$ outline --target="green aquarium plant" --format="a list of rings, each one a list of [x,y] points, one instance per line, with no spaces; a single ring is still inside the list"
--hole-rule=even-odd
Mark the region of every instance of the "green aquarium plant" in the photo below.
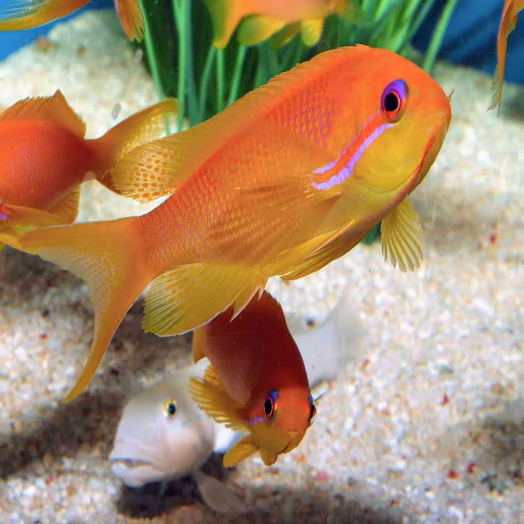
[[[299,33],[279,48],[274,45],[278,41],[284,41],[286,27],[272,38],[250,47],[238,44],[236,31],[224,49],[216,49],[213,45],[214,34],[210,14],[203,0],[138,0],[145,15],[145,39],[139,46],[143,48],[146,60],[160,99],[175,96],[180,104],[178,127],[195,125],[219,112],[243,95],[266,82],[272,77],[321,52],[338,47],[360,43],[375,47],[386,48],[403,55],[410,53],[410,43],[416,32],[428,15],[436,0],[349,0],[367,16],[352,20],[348,17],[332,15],[325,20],[320,39],[311,47],[305,46]],[[450,17],[458,0],[448,0],[437,25],[422,65],[427,72],[431,71]],[[371,243],[378,234],[378,225],[363,241]]]

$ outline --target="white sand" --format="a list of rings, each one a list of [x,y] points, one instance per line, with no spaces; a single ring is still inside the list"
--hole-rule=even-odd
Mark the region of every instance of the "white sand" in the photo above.
[[[497,119],[494,112],[485,112],[490,100],[490,79],[472,70],[439,65],[435,74],[447,92],[454,89],[452,127],[436,164],[412,200],[421,217],[428,240],[423,269],[405,275],[384,263],[379,244],[358,248],[315,275],[289,285],[274,281],[270,286],[288,310],[313,320],[321,319],[334,304],[346,280],[353,288],[354,311],[367,335],[363,354],[319,405],[317,419],[298,450],[279,459],[276,467],[267,468],[257,459],[247,461],[226,475],[228,483],[254,510],[240,522],[286,523],[524,523],[524,349],[523,326],[524,239],[523,114]],[[141,303],[134,306],[119,329],[89,390],[69,405],[59,403],[73,384],[91,343],[93,317],[86,286],[76,278],[37,258],[8,249],[0,253],[0,406],[0,523],[94,523],[139,522],[129,515],[144,516],[154,494],[139,495],[124,489],[112,475],[106,461],[122,404],[122,376],[127,373],[160,378],[165,370],[189,363],[188,337],[161,339],[141,333]],[[30,46],[0,64],[0,104],[6,108],[24,96],[47,95],[60,87],[71,104],[86,120],[89,136],[98,136],[115,123],[110,114],[115,103],[123,105],[118,120],[156,101],[152,83],[142,67],[133,64],[133,55],[112,12],[91,12],[52,31],[47,53]],[[209,523],[230,521],[209,512],[188,481],[174,483],[163,503],[163,511],[153,523]],[[93,219],[137,212],[138,206],[98,190],[83,201],[80,219]],[[524,99],[524,91],[507,86],[504,100]],[[214,461],[209,471],[224,474]]]

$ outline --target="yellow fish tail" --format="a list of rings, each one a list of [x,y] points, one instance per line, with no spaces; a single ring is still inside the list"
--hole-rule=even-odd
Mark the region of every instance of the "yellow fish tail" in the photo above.
[[[15,31],[33,28],[41,26],[47,23],[70,14],[87,4],[91,0],[44,0],[37,2],[30,0],[6,0],[0,9],[0,31]]]
[[[153,277],[147,270],[147,265],[141,264],[138,253],[129,256],[128,248],[135,240],[131,226],[137,218],[127,218],[101,224],[95,223],[42,229],[28,233],[20,239],[22,249],[51,261],[81,277],[88,284],[95,314],[95,332],[90,354],[82,372],[74,387],[64,401],[70,401],[82,392],[91,380],[113,335],[124,316]]]
[[[138,147],[162,136],[166,129],[166,124],[171,116],[178,112],[179,106],[175,99],[168,99],[134,114],[111,129],[104,135],[98,139],[90,141],[94,149],[97,160],[97,165],[94,171],[98,181],[114,192],[121,193],[116,189],[115,182],[118,186],[118,179],[113,179],[113,169],[120,160],[128,153]]]
[[[224,48],[228,43],[232,35],[240,21],[251,9],[251,0],[203,0],[210,14],[212,21],[214,33],[214,38],[213,45],[218,49]]]

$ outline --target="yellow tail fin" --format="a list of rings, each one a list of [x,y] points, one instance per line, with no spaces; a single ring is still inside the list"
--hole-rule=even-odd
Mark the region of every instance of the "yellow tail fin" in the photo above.
[[[6,0],[0,8],[0,31],[16,31],[38,27],[52,21],[70,14],[87,4],[91,0],[45,0],[38,2],[31,0]]]
[[[89,141],[97,152],[98,165],[94,170],[97,180],[114,192],[118,192],[112,182],[111,170],[127,153],[140,146],[161,137],[166,129],[166,123],[170,121],[170,116],[178,112],[179,105],[175,99],[167,99],[131,116],[111,129],[104,135],[98,139]]]
[[[112,338],[122,319],[152,278],[140,261],[136,252],[131,256],[128,248],[136,241],[131,226],[136,217],[106,222],[47,228],[31,232],[23,236],[20,241],[23,250],[40,255],[44,259],[49,260],[74,273],[88,284],[95,314],[95,330],[90,355],[76,384],[65,400],[66,402],[74,398],[83,391],[92,378]]]

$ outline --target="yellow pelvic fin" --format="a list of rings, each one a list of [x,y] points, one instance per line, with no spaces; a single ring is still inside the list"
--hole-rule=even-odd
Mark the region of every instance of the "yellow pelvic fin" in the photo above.
[[[9,108],[0,115],[0,121],[14,119],[35,119],[51,121],[59,124],[67,129],[74,134],[83,138],[85,134],[85,125],[81,118],[77,115],[69,105],[60,90],[57,90],[54,95],[47,97],[28,98],[21,100]],[[39,6],[47,4],[38,4]]]
[[[135,218],[127,218],[119,220],[42,229],[28,233],[20,239],[22,247],[25,251],[37,254],[76,274],[88,284],[95,314],[95,330],[90,355],[76,384],[65,400],[68,401],[80,394],[90,381],[99,365],[104,353],[123,317],[152,278],[147,273],[140,261],[139,253],[135,251],[132,257],[128,250],[136,242],[131,225]]]
[[[381,227],[382,251],[386,261],[390,261],[394,267],[398,266],[401,271],[406,272],[408,268],[412,271],[420,266],[420,262],[423,258],[424,236],[423,230],[418,216],[412,207],[410,201],[406,199],[383,219]]]
[[[135,172],[130,172],[124,169],[118,169],[118,163],[125,155],[139,146],[162,136],[165,131],[165,127],[169,117],[176,114],[179,108],[178,102],[173,99],[167,99],[135,114],[116,125],[100,138],[89,142],[97,150],[98,164],[94,170],[98,181],[103,184],[109,189],[115,191],[119,186],[121,177],[124,183],[135,176]]]
[[[284,46],[288,43],[300,32],[301,26],[300,22],[295,22],[285,26],[283,29],[273,36],[270,47],[274,49]]]
[[[123,29],[126,35],[129,40],[134,40],[138,42],[142,41],[144,34],[144,19],[138,0],[120,0],[114,3]]]
[[[301,37],[303,42],[306,46],[311,47],[317,43],[321,36],[323,28],[324,20],[322,17],[321,19],[317,19],[305,20],[301,22]]]
[[[0,31],[16,31],[38,27],[52,21],[65,16],[79,9],[91,0],[46,0],[38,2],[31,0],[5,0],[0,8]]]
[[[235,402],[225,391],[221,385],[220,380],[216,377],[220,385],[213,383],[207,382],[205,378],[201,379],[195,377],[191,377],[189,382],[188,391],[192,399],[197,405],[217,422],[225,424],[229,428],[244,433],[248,431],[247,426],[243,423],[239,417],[238,412],[242,407],[239,403]]]
[[[218,49],[224,48],[228,43],[234,31],[242,17],[249,11],[250,0],[203,0],[210,14],[212,21],[214,33],[214,38],[213,45]]]
[[[266,466],[270,466],[274,464],[277,460],[278,456],[278,454],[269,452],[265,450],[262,448],[260,448],[259,452],[262,460]]]
[[[223,459],[223,463],[224,467],[231,467],[235,465],[249,457],[258,451],[259,449],[251,435],[245,437],[240,441],[231,449],[227,452]]]
[[[152,284],[146,300],[143,325],[143,329],[147,332],[152,332],[161,336],[181,334],[196,328],[208,322],[235,302],[241,294],[244,297],[252,297],[255,292],[266,279],[252,269],[235,266],[223,266],[201,263],[197,263],[173,268],[155,279]]]
[[[253,15],[248,17],[247,17],[241,21],[238,32],[238,41],[243,45],[250,46],[255,45],[266,40],[283,28],[285,24],[283,21],[260,15]]]

